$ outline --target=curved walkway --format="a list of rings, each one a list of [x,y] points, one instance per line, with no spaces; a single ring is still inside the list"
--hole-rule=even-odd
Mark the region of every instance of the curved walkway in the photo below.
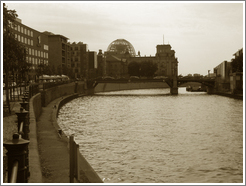
[[[54,116],[57,110],[54,106],[62,99],[58,98],[50,103],[46,107],[42,107],[42,112],[41,116],[37,119],[37,138],[38,142],[40,159],[42,175],[42,183],[69,183],[69,150],[67,146],[68,143],[66,141],[59,137],[58,132],[55,126]]]

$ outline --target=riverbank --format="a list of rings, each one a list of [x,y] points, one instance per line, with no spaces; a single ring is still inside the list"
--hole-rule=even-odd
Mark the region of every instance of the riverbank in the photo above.
[[[236,99],[243,100],[243,94],[233,94],[230,92],[217,92],[214,94],[227,97]]]

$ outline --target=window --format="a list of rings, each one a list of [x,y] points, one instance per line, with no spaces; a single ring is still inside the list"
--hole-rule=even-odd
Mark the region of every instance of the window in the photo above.
[[[16,33],[15,35],[15,39],[18,39],[18,37]]]
[[[28,45],[30,45],[30,39],[28,39]]]
[[[29,48],[29,53],[31,56],[32,51],[31,53],[31,48]]]
[[[20,33],[20,25],[18,25],[18,30]]]
[[[31,46],[33,46],[33,40],[31,40]]]
[[[26,57],[26,61],[28,64],[28,59],[30,58]]]
[[[44,50],[48,50],[48,45],[45,45],[44,43]]]
[[[23,27],[21,27],[21,33],[23,33]]]
[[[38,57],[40,57],[40,51],[38,51]]]
[[[18,35],[18,41],[21,41],[20,35]]]
[[[48,53],[46,53],[46,58],[48,58]]]
[[[32,55],[34,55],[34,49],[32,49]]]
[[[27,34],[27,31],[25,27],[24,30],[24,34]]]
[[[27,38],[24,38],[24,41],[26,45],[27,43]]]
[[[41,57],[43,57],[43,51],[41,51]]]
[[[32,64],[34,64],[34,58],[32,58]]]
[[[30,30],[28,30],[28,36],[30,36]]]
[[[33,58],[29,57],[29,63],[31,63],[32,59]]]
[[[37,56],[37,50],[35,50],[35,56]]]
[[[31,37],[33,37],[33,31],[31,31]]]
[[[24,40],[23,36],[21,36],[21,37],[21,41],[23,44]]]

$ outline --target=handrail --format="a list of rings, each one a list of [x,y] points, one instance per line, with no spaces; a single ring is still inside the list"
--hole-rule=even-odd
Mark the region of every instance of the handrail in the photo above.
[[[11,180],[10,178],[10,183],[16,183],[17,179],[18,165],[18,161],[16,160],[13,165],[12,169]]]

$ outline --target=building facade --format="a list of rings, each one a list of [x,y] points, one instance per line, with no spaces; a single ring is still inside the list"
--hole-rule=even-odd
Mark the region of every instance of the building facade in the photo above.
[[[87,71],[88,66],[87,49],[87,44],[85,44],[82,42],[77,42],[79,43],[74,42],[70,45],[71,47],[71,68],[73,72],[74,76],[74,78],[83,78],[87,77],[88,72]]]
[[[88,60],[88,76],[85,76],[89,79],[92,79],[97,77],[98,75],[96,74],[98,74],[97,70],[98,64],[97,57],[98,59],[97,54],[97,52],[93,51],[88,51],[87,54],[88,58],[87,56]]]
[[[30,70],[27,76],[27,80],[31,80],[34,81],[38,78],[37,75],[37,70],[41,64],[44,65],[48,65],[49,63],[49,51],[48,36],[38,31],[23,24],[22,23],[21,19],[16,19],[15,26],[12,26],[13,32],[15,34],[15,38],[20,42],[26,47],[26,61],[30,64],[31,64]]]
[[[230,80],[231,66],[231,62],[224,61],[214,68],[214,72],[216,79],[216,88],[218,91],[222,91],[229,90],[230,88]]]
[[[60,74],[59,75],[63,74],[63,69],[66,68],[70,68],[71,66],[71,47],[67,37],[61,35],[57,35],[47,31],[42,33],[46,34],[48,36],[49,54],[49,63],[51,68],[56,70],[52,73]]]
[[[140,56],[140,52],[139,51],[137,56],[135,53],[135,50],[130,42],[127,41],[123,39],[118,39],[109,44],[108,50],[104,53],[106,61],[105,70],[105,75],[107,75],[115,77],[124,77],[128,76],[128,65],[132,62],[136,62],[140,63],[145,61],[149,61],[157,64],[158,68],[158,69],[155,74],[157,76],[164,76],[172,78],[172,77],[177,76],[178,72],[178,61],[176,57],[175,56],[175,51],[171,49],[171,45],[157,45],[156,48],[156,55],[154,56]]]

